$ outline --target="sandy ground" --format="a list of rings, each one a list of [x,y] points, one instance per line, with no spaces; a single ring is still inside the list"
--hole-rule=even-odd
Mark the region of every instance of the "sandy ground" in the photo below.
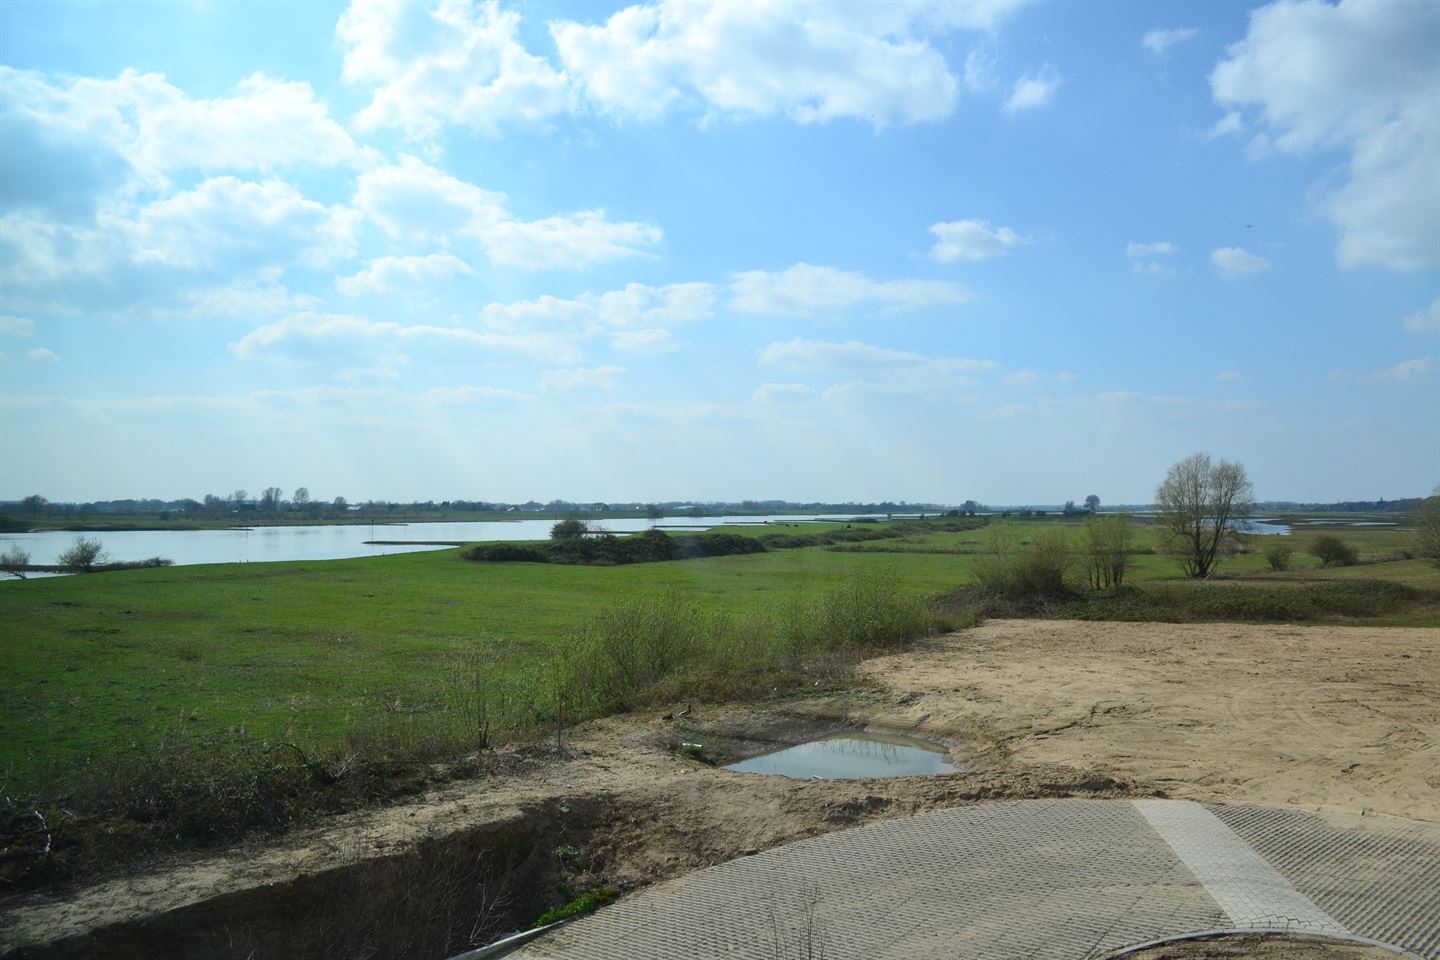
[[[562,751],[533,745],[498,754],[490,777],[451,783],[409,803],[347,815],[279,844],[239,849],[93,887],[64,899],[33,897],[0,907],[0,951],[111,930],[112,956],[141,956],[157,916],[182,916],[192,926],[222,921],[237,910],[256,918],[305,878],[323,878],[362,863],[460,837],[526,850],[534,884],[634,888],[776,845],[867,822],[961,804],[1028,797],[1165,795],[1197,800],[1266,804],[1436,820],[1440,811],[1440,630],[997,621],[940,639],[919,650],[862,664],[866,690],[755,707],[699,707],[685,720],[663,720],[661,712],[602,720],[578,730]],[[975,765],[971,772],[931,778],[802,782],[732,773],[686,759],[674,751],[682,741],[702,743],[710,760],[727,761],[847,726],[868,725],[925,736],[949,746],[953,761]],[[557,866],[552,850],[576,851]]]
[[[861,672],[906,701],[905,709],[882,718],[893,724],[957,730],[978,718],[1019,764],[1041,762],[1099,769],[1119,779],[1154,783],[1172,797],[1440,820],[1440,630],[1428,629],[996,621],[943,639],[926,651],[870,661]]]

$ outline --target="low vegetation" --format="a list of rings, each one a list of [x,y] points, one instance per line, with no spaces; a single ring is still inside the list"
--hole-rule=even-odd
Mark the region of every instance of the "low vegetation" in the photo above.
[[[1011,615],[1127,620],[1335,621],[1440,626],[1440,582],[1427,561],[1399,559],[1415,542],[1408,528],[1345,528],[1358,563],[1348,568],[1301,558],[1279,571],[1264,554],[1279,538],[1240,545],[1222,576],[1199,582],[1183,578],[1164,551],[1164,532],[1144,522],[1077,518],[1004,522],[979,532],[974,520],[879,525],[736,528],[723,534],[612,538],[683,556],[684,544],[747,541],[741,552],[677,562],[469,564],[460,549],[343,561],[169,568],[10,583],[0,589],[0,614],[9,634],[6,689],[0,701],[0,878],[9,889],[62,882],[155,852],[228,841],[247,832],[277,832],[315,816],[418,791],[435,778],[481,774],[487,750],[502,742],[559,736],[585,717],[667,703],[761,697],[844,685],[856,660],[940,630]]]

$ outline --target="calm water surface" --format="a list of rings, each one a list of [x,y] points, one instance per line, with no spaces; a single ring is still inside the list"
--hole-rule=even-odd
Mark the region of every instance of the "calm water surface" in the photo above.
[[[729,765],[723,769],[739,772],[782,776],[795,779],[852,779],[930,775],[959,772],[960,768],[946,762],[944,749],[932,743],[903,736],[869,733],[847,733],[824,738],[755,757]]]
[[[58,556],[79,536],[100,539],[113,561],[136,561],[157,556],[168,558],[178,565],[338,559],[442,549],[413,541],[473,542],[547,539],[555,520],[539,520],[253,527],[248,529],[135,531],[0,533],[0,553],[14,543],[29,553],[32,565],[54,564]],[[804,517],[779,516],[757,517],[729,516],[695,519],[690,517],[607,519],[599,521],[604,528],[617,533],[639,531],[655,526],[676,530],[733,523],[800,523]],[[407,544],[369,544],[373,541],[412,541]]]

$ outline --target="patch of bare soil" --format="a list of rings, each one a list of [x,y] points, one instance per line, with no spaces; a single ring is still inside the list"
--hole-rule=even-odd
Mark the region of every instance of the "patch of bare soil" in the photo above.
[[[1440,630],[1001,621],[943,638],[919,650],[870,661],[860,667],[869,689],[760,707],[696,707],[690,715],[667,721],[661,711],[597,721],[572,732],[562,751],[533,744],[498,752],[482,779],[450,782],[409,803],[346,815],[283,842],[238,849],[92,887],[64,899],[35,896],[10,901],[0,918],[0,954],[22,957],[150,957],[161,942],[166,956],[228,958],[377,956],[442,957],[527,922],[577,891],[603,886],[629,890],[753,852],[834,830],[945,807],[1004,799],[1159,795],[1440,819]],[[853,726],[870,725],[941,741],[967,772],[938,777],[801,782],[735,773],[680,755],[681,743],[694,743],[716,765]]]
[[[1103,771],[1116,779],[1157,784],[1170,796],[1205,801],[1260,804],[1430,820],[1440,819],[1440,630],[1319,626],[996,621],[946,637],[922,651],[869,661],[861,672],[905,702],[902,710],[876,715],[876,721],[941,730],[979,721],[1019,764],[1053,763]]]
[[[1396,952],[1378,947],[1309,936],[1245,934],[1183,941],[1148,948],[1115,956],[1117,960],[1123,956],[1124,960],[1395,960]]]

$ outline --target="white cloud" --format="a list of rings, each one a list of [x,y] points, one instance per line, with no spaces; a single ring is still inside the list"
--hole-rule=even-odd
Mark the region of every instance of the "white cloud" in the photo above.
[[[1039,378],[1039,374],[1034,371],[1028,370],[1023,370],[1014,372],[1003,377],[1001,382],[1010,386],[1026,386],[1034,384]]]
[[[1440,333],[1440,298],[1436,298],[1430,303],[1429,307],[1415,312],[1403,318],[1402,323],[1405,330],[1412,333]]]
[[[1233,371],[1225,371],[1217,374],[1216,379],[1219,381],[1226,382],[1239,381],[1243,375],[1239,372]]]
[[[617,385],[618,378],[626,373],[625,367],[606,365],[593,368],[584,368],[564,370],[559,369],[546,371],[541,375],[539,383],[541,390],[545,392],[567,392],[583,389],[613,390]]]
[[[1142,45],[1158,56],[1163,56],[1170,47],[1196,36],[1199,31],[1195,28],[1174,28],[1166,29],[1158,28],[1148,31],[1141,40]]]
[[[1172,255],[1178,252],[1178,247],[1169,242],[1161,241],[1150,243],[1139,243],[1131,241],[1127,243],[1126,254],[1128,258],[1136,258],[1159,255],[1164,256]]]
[[[834,369],[858,371],[920,371],[948,375],[967,375],[997,369],[999,365],[993,361],[946,357],[933,357],[881,347],[856,341],[841,342],[796,339],[786,342],[772,342],[758,353],[759,364],[781,366],[799,369]]]
[[[59,358],[52,350],[45,348],[35,348],[28,351],[25,356],[30,362],[51,363],[59,362]]]
[[[558,20],[548,24],[559,64],[527,50],[520,38],[521,15],[496,3],[465,0],[401,3],[355,0],[336,25],[344,55],[343,78],[372,91],[372,99],[355,120],[359,129],[397,128],[413,138],[433,138],[451,123],[492,134],[513,123],[542,123],[558,115],[589,110],[624,118],[654,118],[679,108],[710,115],[788,115],[801,124],[851,116],[880,125],[941,121],[954,110],[959,84],[932,40],[962,29],[992,31],[1022,0],[839,5],[815,3],[757,5],[668,1],[622,8],[600,25]]]
[[[651,224],[609,221],[603,211],[585,211],[527,222],[516,219],[507,211],[505,194],[488,191],[454,177],[413,156],[403,156],[398,164],[369,169],[358,178],[354,204],[390,235],[412,242],[448,247],[458,239],[477,240],[493,263],[527,269],[575,268],[634,256],[663,239],[662,229]]]
[[[532,269],[557,268],[574,268],[636,256],[642,248],[655,245],[663,238],[660,228],[650,224],[608,221],[602,209],[526,222],[510,220],[496,225],[482,235],[482,243],[491,261],[497,264]]]
[[[1051,100],[1063,81],[1057,69],[1048,63],[1037,73],[1025,75],[1016,81],[1011,94],[1002,108],[1007,113],[1014,113],[1047,105]]]
[[[937,223],[931,226],[929,231],[938,238],[930,253],[931,258],[944,262],[984,260],[1006,254],[1014,247],[1030,242],[1009,227],[991,227],[988,221],[976,219],[963,219],[958,221]]]
[[[32,337],[34,332],[34,321],[29,318],[7,315],[0,315],[0,335],[19,337]]]
[[[332,166],[362,162],[364,155],[306,83],[278,81],[258,72],[239,84],[231,97],[193,99],[159,75],[126,70],[113,80],[90,78],[51,79],[40,73],[0,66],[0,121],[9,142],[0,165],[0,197],[9,205],[92,205],[97,197],[116,192],[136,178],[151,185],[163,185],[165,174],[177,170],[275,172],[293,166]]]
[[[406,155],[398,163],[367,170],[358,177],[353,203],[390,236],[418,243],[447,244],[452,236],[478,236],[511,216],[504,207],[507,200],[504,194],[488,191],[447,174],[413,156]]]
[[[806,385],[791,383],[765,383],[753,391],[752,398],[755,402],[767,403],[784,402],[802,399],[814,395],[814,390]]]
[[[1076,381],[1077,377],[1074,373],[1066,371],[1060,371],[1055,376],[1056,381],[1063,384],[1067,384]]]
[[[280,320],[260,327],[238,340],[227,345],[228,350],[242,359],[254,359],[281,348],[305,344],[312,345],[325,341],[346,341],[353,345],[359,341],[371,341],[394,334],[400,329],[400,324],[392,322],[377,322],[351,315],[304,312],[290,315]]]
[[[1234,279],[1263,272],[1271,267],[1271,261],[1237,247],[1215,249],[1211,255],[1212,263],[1225,279]]]
[[[372,100],[355,118],[358,129],[397,128],[412,137],[432,137],[450,122],[492,134],[512,122],[539,122],[570,109],[573,98],[566,76],[547,61],[528,52],[517,38],[521,15],[494,2],[480,3],[452,0],[435,3],[354,0],[338,21],[336,31],[344,52],[343,75],[346,81],[373,89]]]
[[[627,117],[652,118],[674,109],[689,108],[711,113],[761,116],[784,114],[801,123],[823,122],[842,117],[864,119],[876,126],[936,122],[952,114],[960,85],[931,39],[957,29],[992,29],[1020,4],[1009,2],[876,4],[783,3],[779,4],[696,3],[671,1],[622,9],[601,25],[553,22],[550,29],[565,69],[596,110]]]
[[[1432,357],[1425,357],[1402,362],[1392,367],[1378,370],[1361,379],[1360,383],[1406,383],[1428,378],[1436,371],[1436,359]]]
[[[425,256],[383,257],[367,261],[364,269],[355,275],[336,279],[335,286],[342,294],[353,297],[368,294],[383,294],[393,289],[397,283],[412,285],[459,275],[472,274],[471,268],[460,259],[448,253],[438,253]]]
[[[730,287],[732,309],[740,312],[802,317],[842,311],[863,304],[872,304],[894,310],[917,309],[931,306],[960,304],[970,300],[970,293],[961,285],[949,282],[910,279],[878,282],[859,273],[798,263],[781,272],[749,271],[735,274]]]
[[[675,339],[667,329],[625,330],[614,333],[611,338],[612,349],[623,352],[657,355],[672,352],[679,348]]]
[[[354,254],[359,213],[344,206],[328,207],[305,198],[294,186],[276,179],[254,184],[231,177],[210,178],[192,189],[142,207],[134,227],[134,260],[190,269],[212,269],[223,266],[228,273],[297,262],[317,267]]]
[[[698,321],[712,316],[715,299],[715,287],[708,283],[678,283],[655,288],[636,283],[631,283],[621,290],[608,292],[592,299],[600,319],[611,327],[649,327]]]
[[[1322,207],[1341,232],[1336,255],[1341,266],[1378,265],[1401,270],[1419,269],[1440,264],[1440,223],[1433,206],[1416,199],[1435,196],[1440,175],[1440,70],[1435,69],[1435,50],[1440,47],[1440,7],[1427,3],[1342,0],[1337,4],[1314,2],[1278,2],[1252,12],[1246,39],[1231,46],[1210,77],[1215,101],[1234,110],[1253,108],[1265,133],[1256,147],[1301,156],[1320,151],[1339,151],[1348,156],[1348,180],[1323,198]]]

